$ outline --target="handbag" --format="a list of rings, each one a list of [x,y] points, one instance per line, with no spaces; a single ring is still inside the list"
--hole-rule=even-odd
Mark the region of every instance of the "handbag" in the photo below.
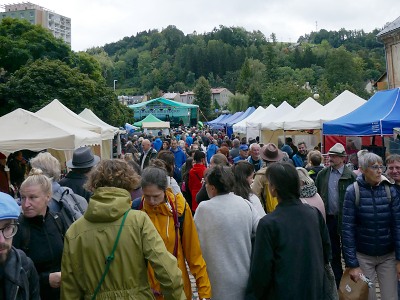
[[[331,263],[328,263],[324,265],[324,269],[323,288],[323,299],[326,300],[338,300],[339,296],[336,285],[335,278],[332,268],[330,264]]]
[[[95,300],[98,293],[101,287],[102,283],[103,283],[108,272],[110,267],[111,262],[114,260],[114,253],[118,244],[120,236],[125,220],[127,216],[130,211],[130,208],[129,210],[125,212],[114,244],[110,255],[106,257],[106,266],[101,278],[96,288],[92,297],[91,296],[91,300]]]
[[[342,300],[368,300],[369,288],[367,283],[360,279],[357,283],[353,281],[350,277],[349,270],[351,269],[347,268],[346,268],[345,272],[344,272],[340,282],[339,289],[339,299]]]

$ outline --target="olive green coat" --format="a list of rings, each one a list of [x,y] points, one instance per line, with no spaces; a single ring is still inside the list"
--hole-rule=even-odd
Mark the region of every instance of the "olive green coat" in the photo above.
[[[118,245],[115,252],[115,258],[112,262],[108,273],[95,299],[154,299],[147,277],[147,261],[151,265],[161,286],[165,299],[186,299],[183,289],[182,274],[178,267],[175,257],[168,252],[163,241],[149,218],[144,212],[131,210],[131,200],[129,192],[120,188],[104,187],[97,189],[90,200],[88,208],[84,216],[71,225],[66,234],[62,263],[61,299],[91,299],[105,268],[105,258],[111,253],[124,213],[130,210],[122,230]]]

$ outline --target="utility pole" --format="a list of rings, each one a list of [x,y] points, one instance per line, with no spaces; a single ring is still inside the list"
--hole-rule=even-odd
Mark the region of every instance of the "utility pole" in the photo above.
[[[114,93],[116,88],[116,82],[119,80],[114,80]]]

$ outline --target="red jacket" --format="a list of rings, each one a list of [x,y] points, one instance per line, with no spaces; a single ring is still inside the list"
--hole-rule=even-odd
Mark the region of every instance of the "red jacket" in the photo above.
[[[202,186],[202,180],[204,177],[205,170],[208,169],[203,164],[199,164],[198,163],[194,164],[192,169],[189,172],[189,183],[188,181],[189,189],[190,193],[191,191],[192,199],[192,210],[194,213],[196,209],[198,205],[196,201],[196,196]]]

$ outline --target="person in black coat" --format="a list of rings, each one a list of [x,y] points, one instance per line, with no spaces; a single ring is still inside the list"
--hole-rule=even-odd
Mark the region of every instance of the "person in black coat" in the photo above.
[[[52,192],[51,188],[52,184],[49,178],[42,174],[42,170],[33,168],[30,175],[21,185],[20,191],[21,195],[21,205],[23,214],[19,218],[19,230],[13,241],[13,246],[22,250],[33,262],[39,275],[40,289],[40,296],[42,300],[55,300],[60,299],[61,271],[61,261],[63,249],[63,237],[66,231],[66,224],[61,215],[56,214],[49,211],[48,204],[51,198]]]
[[[15,200],[8,194],[0,192],[0,273],[0,299],[27,300],[25,299],[40,300],[39,289],[39,281],[37,272],[31,259],[26,256],[25,253],[12,246],[13,238],[18,230],[17,220],[20,214],[20,209]]]
[[[100,160],[99,156],[94,155],[89,147],[82,147],[75,150],[73,154],[73,158],[66,163],[67,167],[72,170],[66,175],[66,177],[60,180],[59,183],[62,186],[68,187],[72,189],[74,193],[79,195],[85,198],[89,202],[92,193],[87,190],[83,187],[87,180],[87,175],[91,170]]]
[[[316,209],[300,201],[300,183],[298,174],[295,168],[289,163],[272,163],[267,170],[270,193],[277,198],[279,203],[274,211],[261,219],[257,229],[254,248],[246,299],[291,299],[318,300],[323,299],[323,289],[324,267],[329,261],[330,255],[330,243],[328,231],[322,214]]]

